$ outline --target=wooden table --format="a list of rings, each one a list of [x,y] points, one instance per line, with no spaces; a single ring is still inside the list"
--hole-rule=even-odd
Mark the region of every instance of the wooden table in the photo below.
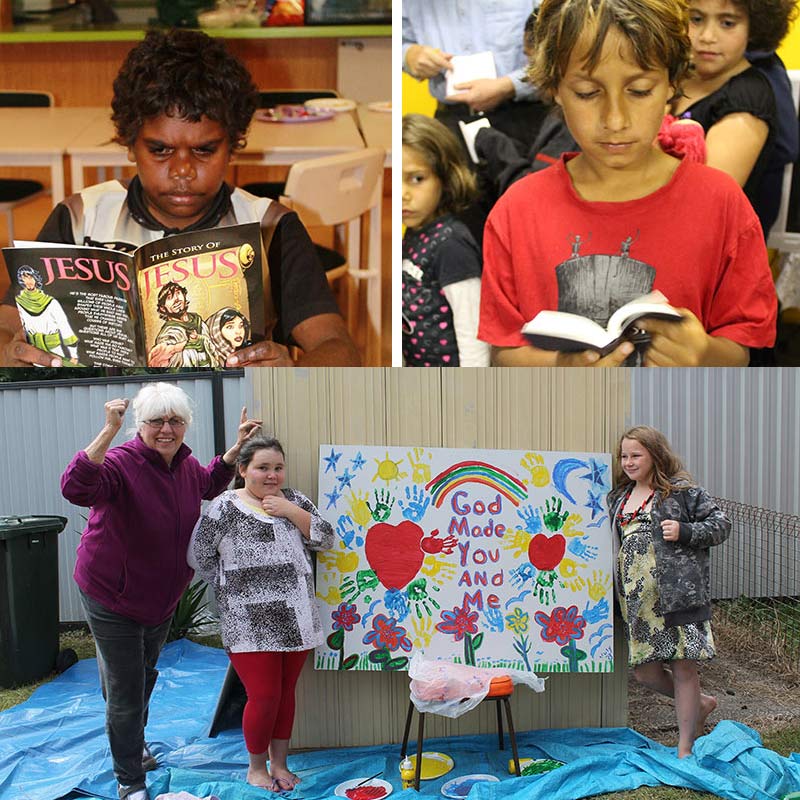
[[[300,123],[281,123],[253,121],[250,127],[247,146],[235,158],[241,163],[275,165],[288,165],[301,160],[326,156],[362,149],[364,144],[353,117],[346,113],[336,113],[331,119]]]
[[[276,123],[253,121],[250,128],[245,149],[234,154],[234,163],[241,165],[289,165],[300,160],[337,154],[363,148],[364,144],[354,120],[349,115],[337,114],[332,119],[305,123]],[[72,177],[72,191],[77,192],[84,188],[83,170],[88,167],[117,167],[130,166],[125,148],[108,142],[115,132],[107,109],[97,109],[103,112],[104,118],[91,127],[82,130],[66,145],[66,151],[70,158]]]
[[[371,110],[368,106],[362,104],[357,107],[358,124],[367,147],[379,147],[385,150],[386,154],[384,162],[385,167],[392,167],[392,114],[388,112]]]
[[[94,129],[101,118],[100,112],[106,116],[109,110],[89,107],[9,108],[4,106],[0,111],[0,166],[28,166],[49,167],[51,172],[51,192],[54,205],[64,199],[65,187],[63,157],[67,144],[85,131]]]

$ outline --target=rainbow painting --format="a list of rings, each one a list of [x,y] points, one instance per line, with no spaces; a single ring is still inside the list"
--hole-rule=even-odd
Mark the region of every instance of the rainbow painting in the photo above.
[[[433,505],[437,508],[441,507],[442,503],[448,494],[460,485],[468,483],[479,483],[500,492],[512,502],[514,506],[518,506],[528,495],[527,487],[522,481],[505,471],[488,463],[477,461],[465,461],[453,465],[432,479],[424,488],[430,492]]]
[[[605,499],[610,487],[610,454],[516,450],[488,450],[392,446],[324,444],[320,449],[318,509],[337,532],[333,550],[317,553],[315,587],[324,640],[315,653],[316,669],[405,671],[416,653],[469,666],[510,668],[530,672],[604,672],[614,670],[613,576],[611,530]]]

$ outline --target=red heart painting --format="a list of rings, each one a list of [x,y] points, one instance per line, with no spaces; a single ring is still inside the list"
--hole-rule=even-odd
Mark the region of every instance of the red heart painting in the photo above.
[[[565,553],[566,541],[562,535],[556,534],[551,537],[538,533],[530,542],[528,550],[528,556],[531,563],[538,569],[543,571],[552,570],[560,563]]]
[[[368,563],[375,572],[381,584],[388,589],[402,589],[418,574],[423,562],[424,554],[420,548],[420,542],[424,534],[422,528],[410,521],[404,521],[398,525],[383,523],[377,523],[368,530],[365,543],[365,552]]]

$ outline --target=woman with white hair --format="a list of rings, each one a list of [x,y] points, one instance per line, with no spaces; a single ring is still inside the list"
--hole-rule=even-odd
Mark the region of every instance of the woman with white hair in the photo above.
[[[193,574],[185,558],[192,530],[200,514],[201,500],[217,497],[231,481],[240,448],[259,429],[261,421],[248,419],[243,408],[236,442],[224,455],[215,457],[207,467],[199,463],[183,440],[192,420],[191,400],[182,389],[167,383],[149,383],[133,399],[135,438],[109,450],[112,441],[122,426],[129,400],[115,399],[105,403],[105,424],[95,439],[72,459],[61,479],[62,494],[72,503],[92,508],[78,548],[74,575],[97,647],[102,689],[106,703],[106,727],[121,799],[146,800],[145,770],[156,765],[143,740],[149,701],[157,677],[156,662],[168,633],[172,615]]]

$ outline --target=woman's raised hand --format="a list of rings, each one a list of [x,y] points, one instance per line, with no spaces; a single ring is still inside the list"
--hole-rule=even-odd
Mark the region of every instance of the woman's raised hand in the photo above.
[[[245,441],[257,434],[261,428],[262,420],[250,419],[247,416],[247,410],[244,406],[241,413],[240,422],[237,433],[237,441],[222,457],[223,461],[227,464],[231,466],[236,462],[240,450]]]
[[[247,409],[243,406],[241,414],[236,446],[240,448],[243,443],[248,439],[257,434],[262,425],[262,420],[250,419],[247,416]]]
[[[116,433],[122,426],[124,416],[130,401],[126,398],[118,398],[106,402],[104,406],[106,426],[111,429]]]

